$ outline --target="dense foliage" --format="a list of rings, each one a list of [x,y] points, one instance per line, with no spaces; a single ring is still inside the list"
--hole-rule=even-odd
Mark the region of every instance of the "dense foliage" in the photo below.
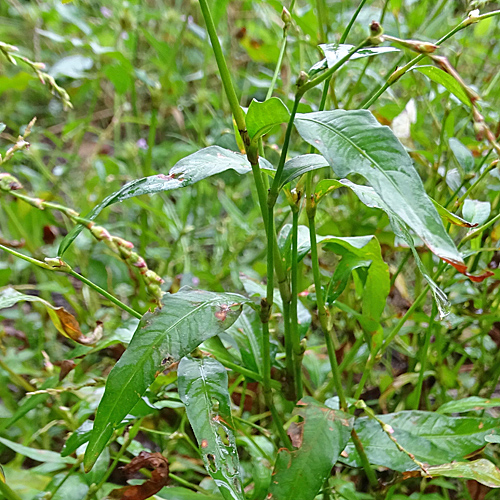
[[[109,0],[37,0],[5,0],[0,3],[0,451],[0,495],[9,500],[52,499],[289,500],[340,499],[491,500],[499,497],[500,270],[499,70],[499,6],[494,2],[382,0],[366,1],[300,0],[283,3],[273,0]]]

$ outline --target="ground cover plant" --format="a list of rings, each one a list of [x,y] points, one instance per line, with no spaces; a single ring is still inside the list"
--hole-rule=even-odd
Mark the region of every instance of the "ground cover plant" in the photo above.
[[[494,2],[408,1],[212,1],[7,1],[0,3],[0,165],[0,351],[0,494],[9,500],[30,499],[316,499],[496,499],[499,494],[500,320],[498,291],[500,254],[499,89],[498,5]]]

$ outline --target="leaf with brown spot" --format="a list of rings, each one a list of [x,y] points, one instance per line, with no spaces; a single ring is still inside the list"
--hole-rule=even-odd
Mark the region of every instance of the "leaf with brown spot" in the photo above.
[[[153,469],[151,478],[140,485],[129,486],[113,490],[110,494],[109,498],[120,500],[145,500],[156,494],[167,484],[169,477],[169,464],[167,459],[160,453],[150,453],[143,450],[138,456],[134,457],[130,463],[123,467],[123,471],[128,475],[132,474],[143,468]]]

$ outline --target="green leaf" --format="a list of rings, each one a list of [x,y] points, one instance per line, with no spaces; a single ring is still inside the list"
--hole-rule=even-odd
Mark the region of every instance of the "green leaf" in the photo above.
[[[362,175],[386,204],[420,237],[433,253],[453,265],[462,272],[466,272],[466,267],[461,256],[444,227],[414,167],[411,159],[401,144],[388,127],[380,125],[368,110],[334,110],[297,115],[295,124],[302,138],[318,149],[329,162],[337,176],[344,177],[353,173]]]
[[[431,200],[440,216],[447,221],[453,224],[461,226],[470,228],[475,227],[479,224],[473,222],[473,221],[469,222],[463,219],[449,211],[433,199],[431,197]]]
[[[429,467],[428,470],[429,474],[433,476],[440,476],[475,480],[491,488],[500,488],[500,471],[491,461],[484,459],[480,459],[468,462],[456,462]]]
[[[199,445],[206,469],[216,483],[223,497],[228,500],[243,500],[244,496],[240,479],[239,462],[233,431],[234,427],[231,414],[231,402],[228,390],[228,379],[226,369],[217,360],[210,358],[197,359],[185,356],[178,365],[178,380],[179,394],[186,407],[187,415]]]
[[[466,199],[463,204],[462,211],[463,217],[470,221],[471,225],[470,227],[474,227],[482,224],[486,222],[491,212],[491,206],[490,202],[484,202],[476,200]]]
[[[475,396],[470,397],[458,400],[450,401],[440,406],[437,412],[443,414],[449,414],[480,410],[486,408],[500,407],[500,398],[487,399]]]
[[[345,57],[354,46],[347,44],[320,44],[319,47],[325,56],[325,59],[318,62],[311,67],[308,72],[309,76],[311,79],[316,75],[330,67],[334,66],[341,58]],[[352,55],[351,60],[375,56],[378,55],[395,52],[399,52],[399,49],[392,47],[371,47],[361,49]]]
[[[473,170],[475,165],[474,158],[470,150],[457,139],[453,137],[449,139],[449,146],[454,156],[458,163],[465,173],[469,173]]]
[[[394,431],[392,435],[404,449],[414,454],[417,460],[432,465],[445,464],[455,460],[460,460],[485,446],[485,435],[500,432],[500,425],[499,420],[494,418],[450,417],[431,412],[415,411],[404,411],[380,416],[380,420],[391,426]],[[395,445],[382,430],[379,423],[366,417],[356,419],[355,427],[371,464],[383,466],[401,472],[418,468],[414,462],[404,453],[398,450]],[[348,458],[341,460],[350,466],[362,466],[361,462],[351,441],[346,448]]]
[[[0,122],[0,133],[1,133],[5,130],[6,126],[4,123]]]
[[[108,206],[138,196],[172,190],[189,186],[199,181],[228,170],[234,170],[240,174],[245,174],[251,171],[250,164],[244,155],[216,146],[210,146],[182,159],[170,170],[168,175],[160,174],[131,181],[118,190],[107,197],[89,213],[84,218],[88,220],[93,220]],[[57,255],[62,256],[82,230],[84,226],[78,225],[70,231],[60,244]],[[259,162],[261,169],[273,171],[274,167],[264,159],[260,158]]]
[[[260,102],[253,99],[248,109],[246,117],[246,124],[248,133],[252,141],[256,141],[262,136],[268,133],[274,126],[288,122],[290,115],[289,111],[285,104],[277,97],[273,97],[263,102]]]
[[[345,238],[333,236],[317,236],[317,242],[326,245],[327,249],[343,256],[335,271],[327,290],[327,299],[331,302],[337,299],[345,288],[349,277],[353,270],[360,267],[368,267],[367,275],[364,285],[362,305],[363,316],[367,319],[378,322],[385,306],[386,300],[390,290],[390,279],[388,265],[382,260],[380,245],[377,239],[373,236],[351,237]],[[283,228],[278,238],[278,244],[283,253],[288,268],[291,264],[291,252],[289,242],[291,235],[291,224],[286,224]],[[309,231],[306,226],[298,225],[298,262],[311,250]]]
[[[40,462],[46,462],[62,464],[73,464],[77,461],[71,457],[63,457],[58,453],[52,451],[42,450],[24,446],[4,438],[0,438],[0,443],[23,456],[27,457]]]
[[[329,475],[350,437],[353,419],[350,415],[329,408],[310,397],[305,397],[298,403],[294,413],[304,420],[292,426],[289,430],[295,450],[291,451],[284,449],[279,452],[272,478],[270,493],[266,498],[276,500],[284,499],[305,500],[313,500]]]
[[[463,103],[467,106],[471,107],[471,101],[462,87],[455,78],[443,70],[434,66],[428,65],[424,65],[422,66],[416,66],[411,69],[417,70],[433,81],[443,86]]]
[[[281,187],[290,182],[297,177],[302,175],[307,172],[322,168],[329,167],[328,163],[323,156],[315,154],[304,154],[296,157],[286,162],[284,166],[281,181]]]
[[[94,427],[84,460],[85,469],[89,471],[109,440],[114,430],[140,399],[157,375],[189,353],[205,340],[222,332],[232,325],[241,312],[242,306],[248,300],[238,294],[218,293],[196,290],[182,290],[177,293],[164,296],[162,308],[144,315],[127,349],[108,376],[104,395],[97,410]]]

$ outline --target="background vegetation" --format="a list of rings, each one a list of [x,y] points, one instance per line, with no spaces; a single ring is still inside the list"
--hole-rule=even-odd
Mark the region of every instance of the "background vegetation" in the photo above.
[[[291,5],[272,0],[208,1],[228,69],[224,75],[221,55],[214,55],[202,11],[205,1],[110,0],[40,1],[6,0],[0,3],[0,144],[2,157],[0,239],[0,457],[5,477],[0,493],[10,500],[29,499],[163,498],[170,499],[417,499],[497,499],[500,485],[499,457],[500,299],[498,295],[500,174],[497,166],[500,94],[498,5],[494,2],[380,0],[370,1],[298,0]],[[424,193],[399,188],[384,197],[362,189],[380,182],[369,172],[377,158],[383,171],[413,165],[444,221],[430,216],[411,226],[405,216],[410,206],[427,211]],[[347,114],[323,115],[354,141],[366,141],[353,153],[322,132],[306,113],[349,109]],[[359,44],[367,39],[372,48],[334,70],[342,55],[334,45],[318,50],[318,44]],[[266,212],[267,183],[272,185],[280,159],[303,158],[285,166],[276,205]],[[238,111],[227,97],[229,78],[246,113],[248,135],[238,133]],[[163,308],[143,318],[126,359],[107,377],[129,344],[143,314],[163,302]],[[89,436],[108,379],[101,420]],[[442,261],[457,246],[465,263]],[[88,227],[72,243],[68,235],[78,222]],[[286,125],[295,102],[300,113],[293,128]],[[137,387],[128,383],[131,367],[136,365]],[[101,213],[88,214],[107,198]],[[326,156],[301,157],[316,150]],[[126,187],[127,182],[157,175]]]

